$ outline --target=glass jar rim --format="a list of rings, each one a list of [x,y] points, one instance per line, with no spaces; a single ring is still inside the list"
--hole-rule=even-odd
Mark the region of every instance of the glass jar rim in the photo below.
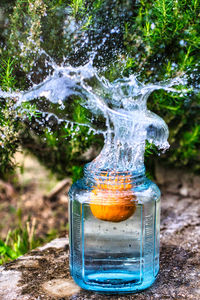
[[[117,182],[117,179],[124,179],[124,181],[130,181],[140,179],[141,181],[141,178],[145,177],[145,167],[143,166],[136,170],[132,171],[133,170],[121,171],[108,170],[98,169],[94,169],[90,168],[90,163],[89,163],[84,166],[84,175],[87,177],[96,181],[104,181],[109,178],[110,181]]]

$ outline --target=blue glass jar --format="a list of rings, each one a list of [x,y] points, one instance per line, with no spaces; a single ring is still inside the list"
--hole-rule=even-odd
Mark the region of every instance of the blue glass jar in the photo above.
[[[160,192],[158,188],[155,184],[145,177],[145,172],[143,168],[134,172],[119,172],[99,170],[92,170],[88,164],[85,168],[83,178],[72,185],[69,193],[70,199],[69,209],[70,227],[70,268],[71,274],[76,283],[84,289],[105,293],[115,294],[124,293],[134,293],[150,287],[155,280],[159,270],[159,240],[160,218]]]

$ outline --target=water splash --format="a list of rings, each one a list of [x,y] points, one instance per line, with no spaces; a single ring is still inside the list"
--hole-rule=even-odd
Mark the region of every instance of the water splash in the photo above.
[[[46,122],[53,119],[58,124],[62,122],[87,126],[96,133],[100,133],[104,135],[105,145],[100,154],[90,165],[90,168],[108,170],[111,168],[121,172],[128,170],[136,171],[143,168],[145,145],[146,141],[155,144],[158,148],[166,150],[169,146],[167,140],[169,135],[167,126],[163,119],[147,109],[147,99],[152,92],[159,89],[163,89],[170,92],[178,92],[173,86],[184,84],[183,79],[177,78],[161,83],[144,85],[137,80],[136,76],[132,75],[126,78],[121,78],[111,82],[104,77],[99,75],[98,70],[94,67],[91,60],[86,65],[78,67],[60,65],[56,65],[54,61],[51,65],[53,71],[45,80],[38,84],[34,84],[31,88],[26,91],[11,93],[0,90],[0,97],[11,97],[16,99],[15,107],[23,116],[24,108],[23,103],[31,102],[36,105],[37,112],[41,113]],[[42,120],[37,121],[42,125]]]

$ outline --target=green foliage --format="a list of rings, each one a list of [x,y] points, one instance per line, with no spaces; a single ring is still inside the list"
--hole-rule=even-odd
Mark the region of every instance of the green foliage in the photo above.
[[[13,159],[14,154],[18,146],[18,135],[19,125],[17,121],[15,120],[16,114],[14,107],[15,101],[12,99],[6,98],[8,99],[1,99],[0,102],[0,161],[1,159],[0,166],[0,178],[4,178],[12,172],[14,168]],[[14,65],[14,61],[9,58],[8,60],[3,59],[0,65],[0,85],[3,91],[10,91],[15,89],[16,81],[15,77],[13,74]]]
[[[28,102],[23,102],[21,105],[21,109],[22,107],[23,111],[30,122],[34,116],[36,118],[41,116],[41,112],[39,112],[36,105],[34,104],[32,104]]]
[[[1,88],[6,91],[13,90],[15,87],[16,83],[16,79],[14,75],[13,74],[14,66],[13,68],[14,62],[14,60],[11,60],[10,56],[7,61],[3,59],[2,58],[2,62],[0,66],[0,76]]]
[[[71,5],[70,5],[72,9],[73,15],[76,16],[77,14],[82,12],[82,14],[85,8],[85,4],[84,6],[85,2],[85,0],[72,0]]]
[[[15,55],[16,60],[21,66],[24,72],[28,72],[32,69],[36,60],[38,56],[38,50],[41,44],[40,38],[41,34],[41,22],[42,18],[45,14],[46,10],[46,6],[43,0],[28,0],[30,1],[22,0],[17,0],[14,7],[12,15],[10,21],[10,35],[7,43],[8,55]],[[26,28],[24,25],[26,22]]]
[[[4,241],[0,239],[0,265],[5,263],[11,260],[13,260],[20,256],[37,247],[41,242],[40,240],[36,240],[34,235],[35,225],[34,220],[32,224],[31,225],[29,221],[26,223],[26,227],[22,227],[20,224],[19,227],[12,231],[10,230],[7,235],[6,240]]]
[[[199,95],[192,90],[200,81],[199,75],[200,45],[200,2],[195,0],[191,1],[179,0],[161,0],[151,1],[143,0],[135,7],[134,16],[131,21],[125,23],[124,36],[124,43],[127,55],[125,73],[128,74],[135,72],[139,74],[139,79],[148,82],[154,82],[186,74],[188,81],[191,86],[183,88],[188,90],[178,94],[161,91],[155,91],[148,101],[148,107],[166,120],[170,130],[170,136],[169,141],[171,145],[170,149],[165,156],[167,162],[177,166],[186,166],[196,172],[200,172],[199,156],[198,151],[200,144],[199,136],[200,112],[200,102]]]
[[[139,71],[143,69],[143,74],[146,73],[145,76],[157,75],[162,80],[161,76],[168,77],[176,75],[177,72],[184,71],[188,68],[192,70],[199,57],[200,40],[199,35],[200,28],[199,23],[200,3],[196,1],[189,2],[184,0],[180,0],[176,1],[172,0],[158,0],[153,2],[144,0],[138,7],[137,15],[134,17],[133,22],[125,26],[129,29],[125,31],[125,43],[129,54],[134,58],[137,54],[138,62],[135,66],[135,70]],[[149,66],[154,67],[154,70],[147,71]],[[172,64],[176,64],[175,68],[171,68]]]
[[[157,154],[158,151],[155,145],[151,143],[150,144],[147,140],[146,142],[145,151],[145,158],[148,158],[149,156],[154,154],[155,153]]]
[[[20,132],[24,126],[19,118],[21,117],[30,121],[34,118],[40,116],[40,114],[37,110],[35,105],[27,102],[22,104],[23,111],[22,109],[20,113],[15,107],[16,99],[7,97],[6,99],[0,99],[0,178],[7,179],[15,170],[14,155],[18,148],[21,142],[20,139]],[[17,65],[15,59],[10,58],[6,59],[2,57],[0,60],[0,87],[2,91],[9,92],[16,91],[18,83],[16,79],[15,70],[17,69]],[[24,85],[23,80],[20,85],[22,86]],[[6,56],[5,52],[3,56]]]
[[[52,229],[47,232],[44,237],[42,234],[36,235],[37,228],[36,219],[30,215],[28,216],[27,221],[24,222],[22,217],[23,213],[22,208],[17,209],[11,206],[10,205],[9,212],[12,214],[13,224],[10,224],[11,229],[8,232],[6,238],[2,239],[0,235],[0,265],[8,262],[13,260],[37,247],[49,242],[57,237],[62,233],[68,231],[68,223],[66,227],[63,225],[58,228]]]
[[[41,162],[60,178],[66,177],[68,175],[78,178],[81,173],[82,166],[88,161],[84,158],[83,154],[88,148],[94,145],[102,145],[102,138],[93,134],[88,126],[80,126],[76,124],[87,124],[89,116],[86,110],[79,103],[79,99],[73,99],[73,105],[70,107],[71,111],[71,115],[74,122],[66,126],[65,121],[62,124],[50,126],[47,122],[47,128],[40,126],[37,129],[37,122],[40,121],[40,115],[37,115],[36,107],[33,104],[33,109],[34,115],[30,115],[30,122],[27,122],[26,125],[20,134],[20,139],[24,147],[38,157]],[[25,112],[27,116],[29,112]]]
[[[72,181],[73,183],[77,181],[78,180],[83,177],[83,167],[79,166],[72,166]]]
[[[103,142],[101,137],[95,136],[91,133],[89,133],[89,129],[86,127],[75,125],[66,127],[64,123],[62,127],[56,128],[52,131],[44,130],[40,130],[38,135],[34,129],[30,131],[28,127],[25,127],[21,134],[20,138],[22,142],[24,147],[37,156],[42,163],[56,174],[58,178],[62,178],[70,175],[73,178],[78,178],[81,173],[81,169],[88,160],[83,157],[83,153],[90,147],[95,144],[100,146]]]

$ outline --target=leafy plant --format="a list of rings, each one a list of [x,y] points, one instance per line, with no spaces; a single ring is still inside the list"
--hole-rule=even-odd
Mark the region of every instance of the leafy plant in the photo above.
[[[72,9],[73,13],[74,17],[75,16],[79,13],[84,11],[84,8],[85,0],[72,0],[71,4],[70,5]]]
[[[14,68],[14,60],[12,60],[9,56],[8,60],[2,59],[2,62],[0,68],[1,74],[0,72],[0,77],[1,87],[2,89],[7,91],[12,90],[15,88],[16,82],[16,78],[13,74]]]
[[[10,230],[7,235],[6,240],[4,241],[0,239],[0,265],[5,263],[11,260],[13,260],[38,246],[41,242],[40,240],[36,240],[34,235],[35,225],[35,219],[33,219],[32,225],[29,221],[26,223],[26,227],[23,228],[21,225],[19,227],[12,231]]]
[[[32,104],[28,102],[23,102],[21,105],[22,112],[23,112],[26,117],[27,117],[30,122],[34,116],[36,118],[41,116],[41,112],[39,112],[36,105],[34,104]]]
[[[136,6],[132,20],[125,24],[124,35],[124,44],[126,48],[125,52],[127,54],[125,74],[129,74],[134,72],[139,73],[139,78],[141,81],[152,82],[166,80],[169,78],[178,77],[185,74],[187,81],[186,86],[178,87],[180,89],[187,90],[186,92],[174,93],[169,93],[162,91],[157,91],[153,93],[148,101],[148,107],[153,111],[165,119],[169,127],[170,131],[169,141],[171,145],[170,149],[165,155],[165,161],[169,164],[180,166],[187,166],[194,171],[200,172],[198,150],[200,145],[199,138],[199,112],[200,106],[199,95],[193,91],[200,81],[199,73],[200,45],[200,37],[199,39],[200,27],[199,19],[200,13],[200,3],[195,0],[188,2],[184,0],[172,1],[174,0],[161,0],[151,1],[143,0]]]
[[[18,136],[19,124],[16,120],[16,112],[14,108],[15,100],[10,98],[5,99],[1,99],[0,102],[0,160],[1,158],[0,167],[0,177],[5,178],[8,174],[12,172],[14,168],[14,165],[12,159],[15,152],[18,146]],[[3,59],[0,68],[0,83],[2,90],[7,91],[11,91],[15,89],[16,81],[15,77],[13,74],[14,65],[14,61],[9,58],[7,60]]]
[[[73,183],[77,181],[78,180],[83,177],[83,167],[79,166],[72,166],[72,181]]]
[[[29,72],[34,66],[35,62],[38,57],[38,50],[41,44],[40,35],[41,37],[41,28],[42,26],[41,21],[46,12],[46,6],[43,0],[28,0],[30,1],[22,0],[17,0],[13,9],[13,13],[10,19],[10,34],[9,38],[7,42],[7,49],[9,56],[14,55],[16,60],[21,66],[24,72]],[[26,23],[26,26],[23,24]]]

